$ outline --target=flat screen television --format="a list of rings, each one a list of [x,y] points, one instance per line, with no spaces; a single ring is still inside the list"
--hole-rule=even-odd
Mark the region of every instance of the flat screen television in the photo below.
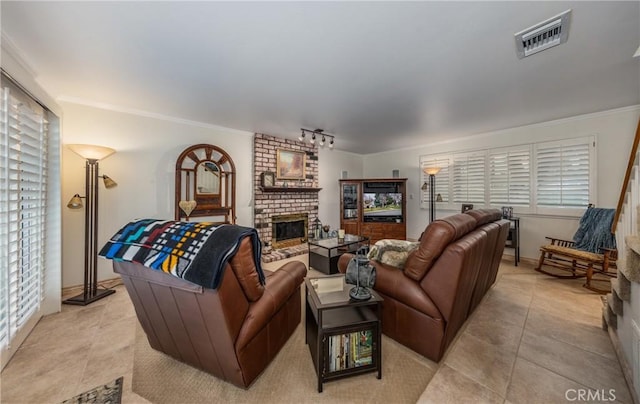
[[[402,211],[402,193],[396,192],[365,192],[363,195],[363,218],[365,222],[403,222]]]

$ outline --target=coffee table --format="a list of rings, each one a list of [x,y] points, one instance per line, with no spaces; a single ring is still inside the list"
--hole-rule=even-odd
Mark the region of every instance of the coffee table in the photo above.
[[[324,382],[354,375],[377,371],[377,378],[381,379],[382,374],[381,335],[381,304],[383,300],[374,290],[370,290],[372,297],[365,301],[350,300],[349,291],[354,286],[344,283],[344,275],[341,274],[318,278],[305,278],[306,298],[305,341],[309,348],[317,375],[318,392],[322,392]]]
[[[357,251],[360,246],[369,244],[369,238],[357,235],[345,234],[344,239],[333,238],[321,239],[312,239],[308,241],[309,248],[308,261],[308,266],[326,274],[338,274],[337,262],[340,256],[344,253],[349,252],[353,253]]]

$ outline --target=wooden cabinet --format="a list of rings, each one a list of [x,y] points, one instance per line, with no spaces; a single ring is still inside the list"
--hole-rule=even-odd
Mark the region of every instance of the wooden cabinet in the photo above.
[[[340,228],[345,230],[346,234],[360,235],[359,225],[361,198],[360,192],[361,183],[354,181],[341,181],[340,186],[341,193],[340,212]]]
[[[348,234],[358,235],[369,238],[372,244],[381,239],[406,239],[406,178],[392,178],[390,179],[350,179],[340,180],[341,199],[340,206],[340,227]]]

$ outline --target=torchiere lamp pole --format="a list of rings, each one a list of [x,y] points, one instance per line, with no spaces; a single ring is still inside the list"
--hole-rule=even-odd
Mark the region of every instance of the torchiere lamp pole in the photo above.
[[[63,303],[84,306],[116,292],[112,289],[99,289],[97,282],[97,262],[98,246],[97,242],[98,226],[98,177],[98,161],[107,157],[114,153],[114,149],[98,146],[79,144],[72,144],[67,146],[86,160],[85,165],[85,190],[86,194],[84,256],[84,274],[83,293],[63,301]],[[66,206],[71,209],[79,209],[83,207],[80,194],[75,194]],[[106,188],[113,188],[118,184],[108,176],[104,175],[102,177]]]
[[[440,167],[428,167],[423,170],[425,174],[429,175],[430,199],[429,198],[430,206],[430,223],[434,221],[435,219],[435,175],[439,173],[441,169]]]

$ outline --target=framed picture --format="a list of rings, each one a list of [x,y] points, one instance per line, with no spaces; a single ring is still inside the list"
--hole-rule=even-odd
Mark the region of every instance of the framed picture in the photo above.
[[[461,213],[468,212],[466,211],[472,210],[474,205],[472,204],[462,204],[462,205]]]
[[[277,150],[276,171],[276,177],[279,179],[294,179],[301,180],[305,179],[305,173],[306,153],[302,151],[296,151],[279,149]]]
[[[505,219],[509,219],[512,217],[513,213],[513,208],[508,206],[504,206],[503,208],[502,206],[502,217]]]
[[[264,171],[266,172],[261,173],[261,185],[263,188],[272,187],[275,185],[275,176],[273,172],[269,171]]]

